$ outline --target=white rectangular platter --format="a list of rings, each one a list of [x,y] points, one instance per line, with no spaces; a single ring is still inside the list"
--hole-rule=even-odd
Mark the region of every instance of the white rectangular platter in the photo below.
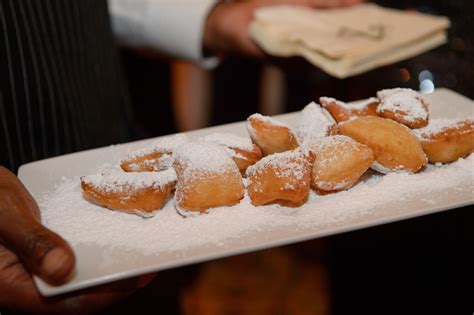
[[[410,218],[473,204],[473,167],[461,180],[451,179],[452,184],[441,191],[430,189],[423,190],[407,177],[406,185],[415,185],[420,193],[410,194],[390,201],[373,204],[359,200],[358,212],[351,215],[351,205],[347,204],[347,213],[341,215],[341,211],[317,208],[291,212],[262,208],[262,212],[255,212],[260,220],[266,218],[261,213],[272,213],[269,217],[277,217],[280,223],[288,217],[288,224],[261,223],[257,228],[238,232],[235,222],[226,222],[226,209],[193,218],[181,218],[174,211],[171,199],[165,207],[163,213],[146,220],[132,215],[114,212],[98,207],[86,210],[93,215],[110,216],[110,225],[118,220],[130,222],[130,229],[119,230],[110,226],[100,225],[93,220],[87,221],[87,212],[79,203],[71,216],[62,220],[60,225],[50,218],[45,220],[45,224],[62,235],[71,243],[77,258],[77,272],[70,282],[61,286],[51,286],[35,277],[38,290],[45,296],[53,296],[129,277],[185,265],[331,235]],[[79,181],[79,176],[96,173],[101,165],[115,163],[129,152],[143,146],[148,140],[141,141],[70,154],[23,165],[19,171],[19,177],[38,201],[51,194],[66,181]],[[447,89],[438,89],[434,93],[424,95],[430,104],[431,118],[444,117],[450,118],[474,116],[474,101]],[[148,231],[153,224],[157,225],[157,233],[163,233],[163,241],[177,240],[170,246],[156,246],[156,251],[149,251],[154,245],[147,244],[145,252],[141,246],[134,248],[127,241],[127,233],[140,233],[141,227]],[[240,122],[189,132],[189,136],[198,137],[217,132],[229,132],[242,135],[246,135],[245,122]],[[311,211],[325,211],[316,222],[301,223],[297,216],[310,215]],[[291,113],[277,116],[279,120],[294,125],[299,113]],[[241,218],[234,211],[231,218],[254,225],[255,217]],[[179,224],[188,225],[181,241],[187,244],[180,244],[180,236],[170,234],[179,233]],[[198,231],[200,222],[208,228],[214,221],[216,226],[209,230]],[[100,241],[102,237],[113,240],[116,235],[117,241],[116,245]],[[90,237],[88,242],[75,239],[75,234]],[[425,176],[424,180],[444,180],[434,173],[432,179]],[[210,241],[213,230],[219,240]],[[168,236],[166,225],[167,219],[171,218]],[[157,241],[145,236],[143,242]],[[78,228],[80,217],[85,223]],[[121,246],[121,240],[130,246]],[[193,237],[189,231],[197,231]],[[473,159],[464,161],[472,164]]]

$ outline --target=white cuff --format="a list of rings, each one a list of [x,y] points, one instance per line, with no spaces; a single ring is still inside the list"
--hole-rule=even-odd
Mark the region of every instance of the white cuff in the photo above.
[[[217,58],[203,58],[203,36],[206,19],[209,12],[215,3],[215,0],[109,0],[109,8],[111,16],[113,29],[120,43],[128,46],[152,48],[173,56],[196,62],[205,67],[213,67],[217,62]]]

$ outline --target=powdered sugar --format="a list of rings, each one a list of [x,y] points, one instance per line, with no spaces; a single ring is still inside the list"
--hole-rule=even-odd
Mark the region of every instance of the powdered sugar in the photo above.
[[[322,180],[316,180],[315,183],[318,186],[316,187],[321,187],[325,188],[327,187],[331,187],[331,190],[335,191],[345,189],[347,186],[347,180],[343,180],[335,184],[334,183]]]
[[[373,169],[373,170],[383,174],[389,174],[389,173],[397,171],[397,169],[392,169],[385,166],[376,161],[375,161],[371,164],[370,168]]]
[[[381,100],[385,99],[385,98],[393,95],[399,93],[405,93],[413,95],[417,95],[418,93],[414,90],[407,88],[393,88],[391,89],[384,89],[377,92],[377,97]]]
[[[190,141],[186,135],[182,134],[178,134],[173,136],[159,139],[154,141],[141,149],[132,152],[128,155],[127,159],[139,157],[149,154],[158,152],[161,153],[171,153],[175,151],[178,147]]]
[[[377,108],[377,113],[388,111],[396,113],[403,113],[404,120],[411,122],[415,122],[420,119],[424,120],[428,119],[429,114],[423,103],[423,100],[419,94],[414,90],[397,88],[396,89],[379,91],[377,94],[381,98],[381,102]]]
[[[115,170],[111,170],[102,174],[89,175],[81,178],[84,183],[89,184],[105,192],[118,192],[143,189],[148,187],[161,188],[170,183],[176,180],[176,174],[173,168],[160,172],[126,172]]]
[[[184,166],[187,172],[190,173],[196,170],[221,173],[221,172],[238,170],[236,165],[232,158],[228,155],[223,147],[214,143],[206,142],[199,142],[190,142],[185,145],[180,147],[175,151],[174,156],[177,162]]]
[[[247,177],[251,177],[253,173],[263,172],[265,168],[270,166],[280,171],[276,174],[281,178],[293,178],[297,180],[303,179],[304,175],[304,168],[307,163],[305,163],[306,154],[301,150],[294,150],[292,151],[287,151],[285,152],[272,154],[265,157],[260,160],[255,164],[248,167],[246,173]]]
[[[200,211],[191,211],[183,209],[179,206],[177,201],[175,199],[174,204],[174,206],[178,214],[184,218],[192,218],[197,217],[202,215],[206,215],[210,210],[210,209],[201,213]]]
[[[381,218],[391,215],[390,208],[405,211],[399,207],[400,202],[412,200],[425,201],[428,206],[441,202],[446,198],[445,190],[454,188],[474,193],[473,179],[474,175],[474,155],[451,164],[440,166],[429,165],[425,171],[416,174],[392,173],[386,175],[370,174],[361,182],[347,191],[321,196],[311,192],[307,203],[299,208],[290,209],[274,205],[256,207],[252,206],[247,195],[238,205],[230,207],[214,208],[207,214],[185,219],[177,213],[171,200],[151,219],[144,220],[138,217],[101,208],[82,199],[78,178],[66,179],[49,195],[40,204],[44,224],[65,238],[73,247],[79,244],[91,244],[108,248],[122,248],[137,251],[144,255],[159,255],[166,252],[174,252],[206,245],[225,246],[229,241],[241,238],[252,233],[268,233],[280,229],[296,232],[300,229],[310,228],[315,231],[321,231],[332,226],[344,226],[344,222],[374,217]]]
[[[373,97],[367,99],[356,101],[351,102],[343,103],[345,108],[350,109],[348,110],[354,109],[359,110],[363,109],[369,105],[379,101],[377,98]]]
[[[319,105],[313,102],[311,102],[302,110],[296,131],[298,140],[302,143],[323,137],[327,136],[329,131],[336,123],[330,113]]]
[[[431,119],[426,127],[412,130],[420,140],[427,138],[431,135],[436,134],[443,131],[444,129],[461,127],[466,121],[466,119],[443,119]],[[471,123],[474,119],[470,117]]]
[[[213,133],[202,138],[202,141],[211,142],[232,148],[237,148],[242,150],[251,151],[253,150],[253,143],[249,137],[244,137],[229,133]]]
[[[290,128],[288,125],[269,116],[265,116],[259,113],[255,113],[248,117],[248,120],[255,119],[262,121],[266,123],[283,127]]]
[[[316,154],[318,161],[319,167],[323,168],[327,165],[330,165],[337,162],[337,160],[345,159],[349,157],[353,153],[353,149],[359,151],[359,144],[349,137],[342,135],[336,135],[318,139],[308,144],[308,147]],[[335,149],[341,144],[344,144],[352,149],[352,150],[347,150],[348,149],[340,150]],[[321,157],[318,153],[323,150],[325,150],[324,160]]]
[[[378,99],[374,97],[362,100],[350,102],[343,102],[331,97],[320,97],[320,102],[325,104],[334,103],[340,107],[347,110],[361,110],[368,106],[369,105],[379,101],[378,100]]]
[[[258,138],[257,133],[256,131],[250,122],[252,120],[258,120],[268,124],[285,128],[291,129],[288,125],[277,120],[271,117],[262,115],[258,113],[255,113],[247,118],[248,123],[247,124],[247,130],[249,134],[252,138]]]
[[[129,170],[133,172],[137,172],[141,170],[144,166],[149,167],[151,170],[156,171],[166,170],[172,166],[174,161],[172,154],[164,154],[158,158],[154,159],[147,159],[143,161],[142,160],[139,164],[135,163],[132,163],[128,165]]]
[[[357,142],[356,142],[351,138],[347,136],[341,135],[336,135],[334,136],[320,138],[308,143],[308,146],[316,153],[321,150],[325,147],[330,146],[337,146],[338,144],[345,143],[349,144],[352,148],[357,149]]]
[[[324,97],[320,97],[320,103],[325,104],[334,103],[339,106],[343,107],[347,106],[345,105],[347,104],[334,98],[330,97],[322,96]]]

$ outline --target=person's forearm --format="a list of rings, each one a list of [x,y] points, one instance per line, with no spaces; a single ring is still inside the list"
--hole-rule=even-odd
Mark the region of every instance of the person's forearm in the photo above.
[[[315,8],[329,8],[359,3],[363,0],[259,0],[237,1],[192,0],[109,0],[109,6],[114,32],[121,43],[134,47],[154,49],[176,57],[200,63],[202,65],[211,65],[218,61],[214,58],[206,59],[204,55],[204,50],[216,55],[237,54],[260,58],[265,57],[264,53],[251,39],[248,31],[249,25],[253,18],[254,12],[259,7],[275,5],[297,5]]]
[[[109,8],[113,29],[118,41],[124,45],[139,48],[150,48],[172,56],[204,64],[211,61],[203,56],[203,38],[205,23],[209,12],[215,4],[215,0],[131,0],[109,0]]]

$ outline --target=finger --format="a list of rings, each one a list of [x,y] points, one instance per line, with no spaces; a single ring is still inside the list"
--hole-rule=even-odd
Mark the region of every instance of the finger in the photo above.
[[[30,272],[37,275],[42,279],[50,284],[57,285],[65,283],[70,277],[74,271],[75,261],[74,253],[69,245],[56,234],[47,229],[35,220],[31,218],[23,217],[25,218],[11,218],[8,226],[0,222],[0,238],[3,244],[15,253]]]
[[[260,60],[266,59],[267,55],[249,38],[244,40],[243,41],[240,48],[239,49],[242,53],[243,54],[251,57]]]
[[[30,312],[50,314],[76,313],[80,314],[96,312],[127,297],[143,286],[145,277],[147,282],[156,275],[153,274],[135,278],[131,278],[55,297],[49,298],[42,297],[37,290],[31,277],[13,253],[0,245],[0,309],[7,307],[12,310],[29,313]]]
[[[16,210],[29,212],[36,219],[40,222],[40,212],[38,207],[33,197],[29,194],[27,190],[18,178],[12,173],[4,167],[0,166],[0,212],[8,205],[14,205],[22,203],[25,206]]]
[[[16,177],[5,169],[0,169],[0,242],[6,246],[18,256],[29,271],[37,275],[50,284],[61,284],[68,280],[74,269],[75,261],[74,255],[72,250],[68,244],[56,234],[45,228],[32,213],[39,212],[37,204],[26,189]]]

